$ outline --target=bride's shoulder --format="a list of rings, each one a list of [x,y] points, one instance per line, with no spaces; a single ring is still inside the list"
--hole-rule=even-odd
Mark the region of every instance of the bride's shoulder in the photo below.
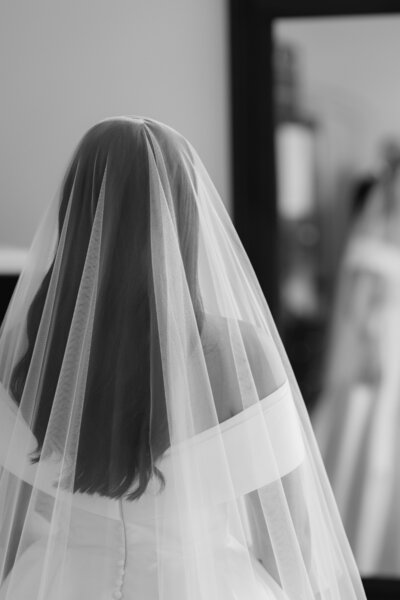
[[[240,319],[236,319],[213,314],[206,313],[204,316],[202,336],[206,343],[222,346],[230,339],[233,339],[233,337],[239,335],[243,342],[246,352],[257,353],[263,343],[263,339],[266,339],[266,334],[249,322]]]
[[[213,372],[215,367],[217,379],[225,379],[224,391],[229,390],[229,398],[224,398],[224,403],[228,403],[234,413],[239,412],[243,406],[239,391],[233,388],[232,382],[239,379],[231,372],[237,368],[236,361],[233,357],[233,347],[242,348],[242,353],[241,365],[245,365],[246,361],[259,397],[263,398],[277,389],[284,381],[286,377],[282,363],[274,341],[269,333],[250,323],[239,319],[228,318],[215,315],[206,315],[204,320],[203,341],[205,352],[208,356],[208,361]]]

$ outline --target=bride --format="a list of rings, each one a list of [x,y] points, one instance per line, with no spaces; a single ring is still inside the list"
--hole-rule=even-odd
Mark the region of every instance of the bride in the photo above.
[[[1,600],[135,600],[226,600],[363,599],[364,593],[315,444],[306,411],[256,278],[222,203],[193,147],[174,130],[151,119],[125,117],[103,120],[88,131],[76,149],[56,198],[45,214],[5,318],[0,334],[0,536]]]

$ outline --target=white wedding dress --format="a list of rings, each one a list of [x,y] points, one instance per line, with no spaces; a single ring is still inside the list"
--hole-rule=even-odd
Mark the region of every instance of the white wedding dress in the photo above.
[[[162,583],[163,598],[170,600],[185,600],[187,596],[184,573],[189,566],[182,548],[182,540],[179,531],[181,515],[176,511],[176,519],[171,518],[177,485],[169,485],[174,476],[174,449],[168,449],[158,466],[166,476],[166,488],[160,492],[160,484],[155,480],[137,501],[115,500],[78,493],[74,495],[70,515],[68,547],[65,557],[63,530],[53,532],[51,567],[53,573],[47,575],[47,589],[40,590],[42,573],[46,568],[49,531],[45,513],[51,513],[53,498],[45,492],[32,529],[32,542],[20,556],[0,590],[0,600],[12,594],[13,600],[28,600],[31,596],[48,600],[109,600],[145,598],[151,600],[159,600],[159,548],[157,543],[158,529],[157,518],[168,512],[168,532],[163,531],[165,541],[163,550],[167,576]],[[286,383],[265,399],[224,422],[220,427],[204,431],[188,444],[188,457],[194,457],[204,470],[202,475],[210,493],[210,504],[206,518],[208,525],[206,552],[212,548],[218,587],[217,597],[222,600],[285,600],[287,596],[255,556],[251,556],[251,565],[248,564],[249,551],[237,539],[230,520],[230,507],[224,496],[230,494],[221,483],[223,465],[211,461],[221,432],[237,495],[241,496],[274,480],[274,469],[265,470],[265,439],[262,431],[266,426],[271,433],[275,452],[280,457],[278,466],[282,476],[289,473],[301,464],[304,454],[304,448],[299,433],[289,385]],[[42,488],[50,491],[56,465],[50,465],[46,478],[42,478]],[[15,457],[11,466],[16,472],[20,470],[24,458]],[[1,433],[11,430],[5,413],[2,420]],[[244,448],[241,441],[252,438],[251,448]],[[29,478],[38,480],[33,464]]]
[[[398,366],[400,345],[400,253],[396,245],[380,240],[359,238],[350,245],[344,267],[346,275],[354,278],[353,287],[346,291],[346,313],[337,332],[337,345],[334,350],[336,381],[327,391],[314,415],[313,422],[316,435],[349,540],[361,573],[370,576],[382,575],[396,577],[400,574],[400,523],[398,513],[400,486],[398,474],[399,443],[400,371]]]

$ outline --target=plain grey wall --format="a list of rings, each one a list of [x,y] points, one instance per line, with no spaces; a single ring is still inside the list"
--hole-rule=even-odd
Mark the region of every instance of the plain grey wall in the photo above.
[[[29,245],[44,208],[54,195],[72,151],[86,129],[100,119],[118,114],[135,114],[152,117],[165,122],[183,133],[197,149],[225,202],[229,205],[230,192],[229,159],[229,130],[227,0],[37,0],[3,0],[0,11],[0,244]]]

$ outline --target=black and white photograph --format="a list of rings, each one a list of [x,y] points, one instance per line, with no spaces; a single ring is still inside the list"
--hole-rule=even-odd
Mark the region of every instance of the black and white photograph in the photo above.
[[[0,600],[398,600],[400,596],[400,72],[400,8],[392,1],[303,2],[295,7],[289,0],[46,0],[2,0],[0,14]]]

